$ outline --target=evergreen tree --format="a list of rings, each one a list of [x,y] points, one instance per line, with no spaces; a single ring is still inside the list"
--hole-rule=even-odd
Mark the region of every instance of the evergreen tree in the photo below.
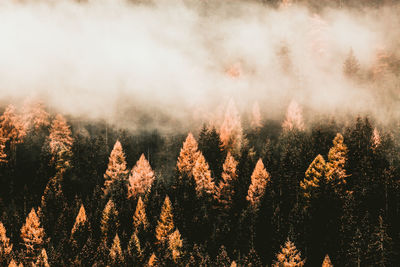
[[[111,190],[111,185],[116,181],[122,181],[126,180],[128,172],[126,168],[126,162],[124,152],[123,152],[121,143],[117,140],[110,155],[107,169],[104,175],[105,182],[104,183],[104,189],[105,195],[109,194]]]
[[[371,240],[368,247],[370,257],[369,262],[372,266],[393,266],[392,257],[392,240],[389,236],[387,232],[387,226],[384,222],[382,216],[378,216],[378,224],[372,233]]]
[[[177,165],[178,170],[182,176],[192,177],[192,172],[200,153],[198,150],[198,145],[195,139],[192,134],[193,133],[189,133],[185,141],[184,142],[178,158]]]
[[[304,193],[304,197],[307,199],[311,198],[312,194],[316,189],[320,187],[320,182],[324,180],[325,175],[326,165],[325,161],[321,155],[317,155],[317,156],[310,165],[305,174],[305,178],[304,179],[300,184],[301,188],[302,188]]]
[[[241,124],[240,116],[234,102],[232,98],[229,103],[225,114],[225,118],[221,126],[220,131],[220,138],[222,142],[223,146],[226,151],[229,151],[235,155],[239,155],[242,147],[243,141],[243,130]]]
[[[297,130],[301,131],[304,130],[304,125],[302,111],[300,107],[297,103],[296,101],[292,100],[292,101],[288,107],[285,120],[282,125],[283,130],[286,131]]]
[[[228,152],[226,159],[223,165],[222,179],[216,189],[216,197],[220,205],[224,210],[228,210],[232,204],[232,200],[234,193],[234,184],[237,179],[237,167],[238,163],[231,154],[232,153]]]
[[[41,251],[41,252],[37,259],[35,264],[33,265],[36,267],[50,267],[50,266],[48,262],[48,258],[46,250],[43,248]]]
[[[327,254],[324,259],[323,264],[322,262],[322,267],[333,267],[333,266],[329,257],[328,254]]]
[[[23,240],[25,248],[25,258],[27,262],[31,261],[36,259],[40,252],[43,247],[45,234],[44,230],[41,226],[39,219],[34,208],[32,208],[26,219],[25,223],[21,229],[21,239]]]
[[[118,234],[116,234],[113,241],[109,254],[110,262],[111,266],[120,266],[124,263],[124,259],[120,243],[120,238],[119,240]]]
[[[215,266],[228,267],[232,266],[231,265],[231,261],[227,253],[225,246],[222,245],[219,250],[219,252],[216,258],[215,262]]]
[[[252,208],[257,209],[263,196],[264,196],[267,184],[270,182],[270,176],[268,172],[267,172],[261,159],[259,159],[257,163],[251,176],[251,182],[246,199],[249,201]]]
[[[220,177],[222,170],[221,165],[222,167],[223,156],[224,152],[223,151],[223,145],[220,139],[220,137],[215,127],[208,128],[204,124],[200,133],[199,138],[198,147],[204,156],[206,160],[209,164],[210,169],[213,177]]]
[[[215,191],[215,185],[211,176],[211,172],[210,172],[208,164],[205,160],[204,156],[200,153],[194,166],[192,172],[193,170],[193,177],[195,181],[196,185],[196,192],[198,197],[213,195]]]
[[[155,177],[154,173],[149,163],[145,157],[143,153],[140,158],[135,165],[132,170],[129,176],[129,197],[144,196],[150,189]]]
[[[173,215],[172,210],[172,205],[168,196],[166,196],[161,211],[160,217],[158,221],[158,223],[156,227],[156,236],[157,242],[164,245],[167,240],[168,240],[169,236],[173,231],[174,227]]]
[[[133,227],[135,232],[138,233],[140,229],[142,229],[146,230],[148,226],[148,223],[146,214],[145,209],[145,205],[143,202],[141,197],[139,197],[136,208],[133,218]]]
[[[5,266],[8,264],[11,259],[12,251],[12,244],[10,244],[10,240],[6,235],[6,230],[2,222],[0,222],[0,265]]]
[[[360,68],[360,65],[356,57],[355,57],[352,49],[350,49],[350,51],[343,65],[343,72],[347,77],[351,78],[355,77],[358,73]]]
[[[118,213],[118,212],[115,207],[114,202],[110,199],[107,203],[103,211],[100,226],[101,234],[102,238],[102,242],[108,245],[112,242],[113,237],[116,235],[119,228]]]
[[[243,261],[243,265],[245,266],[252,267],[262,267],[263,265],[259,256],[256,250],[252,247],[249,252],[246,256]]]
[[[302,260],[301,255],[301,254],[290,240],[285,241],[285,245],[281,248],[281,252],[276,255],[277,259],[272,266],[275,267],[285,267],[283,266],[299,267],[304,266],[306,260]]]
[[[71,240],[73,251],[75,255],[78,255],[79,253],[83,248],[87,241],[89,237],[90,231],[91,231],[90,224],[86,216],[85,208],[84,208],[83,204],[82,204],[79,211],[72,229],[71,232]]]
[[[168,244],[172,259],[175,264],[177,264],[180,260],[182,256],[183,250],[182,252],[183,242],[181,236],[178,229],[176,229],[169,237]]]

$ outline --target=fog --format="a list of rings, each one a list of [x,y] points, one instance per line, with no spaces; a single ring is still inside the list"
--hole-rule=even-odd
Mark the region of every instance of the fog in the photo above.
[[[292,99],[298,102],[311,114],[368,113],[383,121],[398,114],[391,107],[399,106],[392,94],[398,95],[399,79],[390,75],[380,82],[364,83],[351,81],[343,75],[343,63],[351,48],[359,61],[362,69],[367,70],[374,64],[379,49],[395,53],[399,45],[399,6],[370,9],[325,9],[316,14],[305,6],[271,7],[247,1],[219,4],[201,1],[156,1],[138,4],[122,1],[94,1],[83,3],[72,1],[0,1],[0,101],[20,103],[27,97],[41,98],[52,110],[75,116],[109,120],[109,122],[128,121],[140,114],[146,114],[146,118],[173,124],[186,124],[193,121],[206,121],[213,117],[232,97],[242,112],[248,111],[255,100],[259,102],[264,118],[272,119],[280,117]],[[377,88],[389,88],[378,95],[390,91],[391,95],[377,99]]]

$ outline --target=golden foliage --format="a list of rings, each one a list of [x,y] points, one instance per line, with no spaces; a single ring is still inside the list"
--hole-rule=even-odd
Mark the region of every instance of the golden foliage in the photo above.
[[[263,197],[265,193],[266,187],[270,180],[270,176],[268,172],[267,172],[261,159],[259,159],[252,174],[251,179],[251,183],[248,190],[248,194],[246,198],[250,203],[250,204],[253,208],[257,208],[259,206],[261,198]]]
[[[106,242],[108,238],[112,238],[111,234],[115,234],[111,232],[112,227],[114,229],[118,229],[119,225],[118,220],[118,212],[116,209],[114,202],[110,199],[107,203],[102,213],[102,216],[100,224],[100,228],[102,235],[102,240]]]
[[[300,130],[300,131],[304,130],[304,124],[303,120],[302,111],[300,107],[296,101],[292,100],[288,107],[286,115],[286,118],[282,125],[282,127],[285,132],[295,130]]]
[[[336,186],[337,185],[343,185],[347,183],[346,179],[348,176],[344,168],[347,160],[347,155],[348,151],[347,147],[344,143],[344,138],[339,132],[333,140],[333,146],[330,150],[328,154],[328,161],[326,169],[327,170],[326,175],[328,182],[332,183]]]
[[[58,171],[63,172],[70,167],[70,160],[72,156],[72,150],[73,140],[71,131],[65,119],[62,115],[58,114],[53,121],[50,129],[49,142],[50,151],[52,156],[52,162],[56,163],[56,168]]]
[[[118,236],[118,234],[116,234],[114,238],[113,243],[110,250],[110,256],[111,260],[114,264],[118,263],[122,263],[124,258],[120,244],[120,240]]]
[[[326,168],[326,164],[324,159],[321,155],[317,155],[316,157],[310,165],[305,173],[305,177],[303,181],[300,182],[300,186],[304,191],[304,195],[307,199],[311,197],[311,191],[316,188],[320,187],[320,182],[324,177]]]
[[[169,237],[168,243],[172,258],[176,264],[181,257],[182,255],[182,249],[183,243],[178,229],[176,229]]]
[[[322,267],[333,267],[333,266],[330,259],[328,254],[327,254],[324,259],[323,264],[322,262]]]
[[[137,232],[140,226],[144,226],[143,227],[145,230],[148,226],[148,223],[146,214],[145,209],[145,205],[143,202],[141,197],[139,197],[136,208],[133,218],[133,223],[134,231]]]
[[[44,242],[44,237],[45,235],[44,230],[41,226],[39,219],[34,208],[33,207],[27,218],[25,223],[21,229],[21,238],[24,242],[24,246],[25,246],[28,258],[32,258],[36,257],[40,250]]]
[[[31,129],[32,127],[36,130],[40,129],[41,126],[46,127],[50,125],[49,117],[51,116],[46,111],[43,103],[39,101],[29,99],[24,102],[23,113],[23,120],[25,129]]]
[[[14,144],[22,143],[24,138],[26,134],[26,131],[24,126],[20,118],[21,117],[17,115],[15,111],[15,107],[12,105],[8,105],[5,110],[2,116],[0,116],[0,130],[3,132],[2,136]]]
[[[301,254],[290,240],[287,240],[282,248],[281,246],[281,252],[276,255],[277,259],[272,266],[275,267],[287,266],[294,267],[300,267],[304,266],[306,260],[302,260],[301,255]]]
[[[0,222],[0,263],[8,261],[12,251],[12,244],[10,244],[10,240],[6,235],[6,230],[2,222]]]
[[[155,177],[154,173],[149,163],[143,153],[140,158],[135,165],[132,170],[129,176],[128,196],[130,197],[139,195],[143,195],[147,193],[150,189]]]
[[[148,267],[153,267],[158,266],[158,260],[154,253],[151,254],[153,255],[151,255],[147,264]]]
[[[211,172],[209,168],[209,166],[204,157],[201,151],[194,166],[193,171],[193,177],[195,181],[196,185],[196,192],[197,196],[203,196],[210,195],[214,194],[215,190],[215,185],[211,176]]]
[[[216,189],[216,197],[218,202],[226,209],[231,205],[232,201],[232,197],[234,193],[233,183],[237,178],[237,167],[238,163],[231,154],[229,151],[223,165],[223,168],[222,179]]]
[[[158,221],[158,223],[156,227],[156,238],[159,244],[164,243],[168,240],[169,236],[173,231],[174,227],[173,215],[172,210],[172,205],[168,196],[166,196],[164,203],[162,207],[160,217]]]
[[[111,185],[114,181],[127,179],[126,178],[128,171],[126,165],[125,155],[123,151],[121,143],[117,140],[109,157],[109,161],[107,169],[104,175],[105,182],[104,183],[104,192],[107,193]]]
[[[49,263],[48,262],[48,257],[45,249],[43,248],[41,251],[40,255],[39,255],[35,264],[33,265],[36,267],[36,266],[39,267],[50,267]]]
[[[77,216],[73,227],[71,233],[74,234],[77,229],[81,226],[85,224],[87,220],[85,209],[83,205],[84,204],[82,204],[79,211]]]
[[[192,171],[199,155],[198,146],[197,142],[193,136],[192,133],[189,133],[185,141],[184,141],[182,149],[180,150],[180,154],[178,158],[177,165],[177,167],[181,175],[186,175],[190,177],[192,177]]]

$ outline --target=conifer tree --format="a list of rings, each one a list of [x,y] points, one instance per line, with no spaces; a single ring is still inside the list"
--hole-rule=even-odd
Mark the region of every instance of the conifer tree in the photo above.
[[[76,251],[74,251],[78,253],[83,247],[86,243],[88,238],[89,238],[90,228],[89,222],[86,216],[84,205],[82,204],[80,208],[71,232],[71,237],[72,245]]]
[[[324,259],[323,264],[322,262],[322,267],[333,267],[333,266],[330,259],[329,255],[327,254]]]
[[[144,253],[143,249],[140,243],[140,241],[136,233],[134,232],[131,237],[128,243],[127,251],[128,257],[131,261],[129,262],[128,260],[128,263],[134,263],[138,265],[141,265],[139,264],[143,263]]]
[[[13,247],[9,239],[6,235],[6,230],[2,222],[0,222],[0,265],[2,266],[6,266],[10,260],[11,259],[12,247]]]
[[[182,252],[183,242],[181,238],[181,236],[178,229],[176,229],[169,237],[168,242],[168,246],[174,263],[178,263],[182,256]]]
[[[100,225],[101,234],[102,238],[102,242],[104,242],[108,246],[111,242],[113,237],[114,237],[118,230],[119,226],[118,216],[118,212],[115,207],[114,202],[110,199],[107,203],[103,211],[101,220]]]
[[[379,131],[375,126],[372,136],[372,148],[374,151],[380,146],[382,141],[381,138]]]
[[[109,254],[111,266],[120,266],[123,264],[124,260],[120,243],[120,238],[119,240],[118,234],[116,234],[113,241]]]
[[[50,125],[49,117],[50,117],[49,113],[46,112],[44,105],[42,102],[33,100],[28,100],[24,102],[23,113],[23,120],[25,128],[25,129],[29,129],[33,127],[36,131],[42,127],[46,127]]]
[[[173,233],[174,225],[172,209],[172,205],[168,196],[166,196],[161,211],[160,217],[158,221],[158,223],[156,227],[156,238],[158,243],[160,244],[164,244],[168,241],[169,235]]]
[[[135,165],[132,170],[129,176],[129,189],[128,191],[129,197],[135,197],[139,195],[145,195],[150,189],[155,177],[154,173],[149,163],[145,157],[143,153],[140,158]]]
[[[7,155],[5,151],[6,147],[7,137],[6,139],[3,135],[3,132],[1,128],[0,129],[0,166],[2,162],[3,163],[7,163]]]
[[[193,168],[193,177],[195,181],[196,185],[196,192],[198,197],[208,196],[214,194],[215,190],[215,185],[211,176],[211,173],[209,169],[209,166],[201,152],[200,153],[195,164]]]
[[[234,261],[233,260],[230,266],[231,267],[237,267],[237,263]]]
[[[123,151],[121,143],[117,140],[110,155],[107,169],[104,175],[105,182],[104,183],[104,191],[106,195],[110,193],[111,185],[116,181],[121,181],[126,180],[127,174],[128,174],[128,170],[126,168],[126,164],[125,155]]]
[[[73,140],[71,131],[65,119],[62,115],[58,114],[52,122],[50,130],[49,140],[49,144],[50,150],[52,157],[52,163],[54,163],[56,167],[56,170],[62,173],[66,171],[71,165],[72,150]]]
[[[270,182],[270,176],[268,172],[266,170],[262,161],[262,159],[259,159],[257,163],[251,176],[251,183],[249,187],[247,197],[246,196],[247,201],[249,201],[252,208],[257,209],[260,203],[261,198],[264,196],[267,184]]]
[[[239,154],[242,146],[243,140],[243,131],[241,123],[240,116],[234,102],[232,98],[229,103],[225,114],[225,118],[221,126],[220,131],[220,138],[222,142],[223,146],[225,150],[230,151],[237,156]]]
[[[360,67],[359,63],[356,57],[355,57],[352,49],[350,49],[350,51],[343,65],[343,72],[346,76],[350,78],[355,76],[358,74]]]
[[[244,266],[255,267],[262,267],[263,265],[259,256],[254,248],[255,247],[252,247],[249,252],[248,255],[244,258],[243,263]]]
[[[18,267],[18,266],[14,259],[11,259],[10,263],[9,263],[8,267]]]
[[[41,226],[39,219],[34,208],[33,207],[26,219],[25,223],[21,229],[21,239],[23,240],[25,248],[25,255],[27,261],[36,259],[40,252],[42,248],[44,241],[45,234],[44,230]]]
[[[261,115],[259,105],[257,101],[256,101],[253,106],[252,111],[252,116],[251,125],[253,129],[257,129],[261,128],[262,125],[261,120],[262,122]]]
[[[327,180],[335,185],[343,185],[347,183],[346,179],[348,176],[344,168],[346,164],[347,160],[347,155],[348,151],[347,147],[344,143],[344,138],[339,132],[333,140],[333,146],[330,150],[328,154],[328,162],[326,165],[326,176]]]
[[[151,255],[147,264],[148,267],[154,267],[158,266],[158,260],[155,254],[153,252],[152,255]]]
[[[289,266],[292,267],[300,267],[304,266],[306,260],[302,260],[301,255],[301,254],[290,240],[287,240],[282,248],[281,246],[281,252],[280,252],[276,255],[277,259],[273,264],[272,266],[275,267]]]
[[[369,255],[371,255],[369,260],[371,265],[376,266],[393,266],[392,257],[393,259],[392,250],[392,240],[389,236],[387,232],[387,226],[384,222],[382,216],[378,216],[378,224],[373,231],[370,243],[368,247]]]
[[[304,131],[304,125],[302,111],[300,107],[296,101],[292,100],[289,106],[286,114],[286,118],[282,125],[283,130],[286,132],[294,130]]]
[[[218,132],[215,127],[210,128],[204,125],[199,135],[199,140],[198,145],[199,149],[209,164],[213,177],[219,177],[222,171],[223,157],[224,152],[223,151],[223,146]]]
[[[215,265],[216,266],[226,267],[230,267],[231,265],[231,261],[227,253],[225,246],[222,245],[219,250],[219,252],[216,258]]]
[[[41,252],[37,259],[35,264],[33,265],[36,267],[50,267],[50,266],[48,262],[48,258],[46,250],[43,248],[41,251]]]
[[[234,184],[237,179],[237,167],[238,163],[231,154],[232,153],[228,152],[226,159],[223,165],[222,179],[216,189],[216,197],[219,203],[225,210],[229,209],[232,203],[232,198],[234,194]]]
[[[16,113],[15,108],[13,105],[8,105],[5,110],[3,114],[3,115],[0,116],[0,128],[3,133],[3,137],[10,141],[11,145],[13,145],[24,142],[23,141],[24,136],[25,138],[26,132],[22,122],[20,118]]]
[[[198,157],[199,157],[200,152],[198,150],[198,146],[197,142],[193,136],[192,133],[189,133],[185,141],[184,141],[182,149],[180,150],[180,154],[178,158],[177,165],[177,167],[181,175],[185,175],[188,177],[192,177],[192,172]]]
[[[320,187],[320,182],[324,179],[326,167],[326,165],[325,161],[321,155],[317,155],[317,156],[310,165],[305,173],[305,177],[304,180],[300,182],[300,186],[303,190],[305,198],[310,198],[312,194],[313,190]]]
[[[145,230],[148,226],[148,223],[146,214],[145,209],[145,205],[143,202],[141,197],[139,197],[136,208],[133,218],[133,224],[134,230],[137,234],[141,228]]]

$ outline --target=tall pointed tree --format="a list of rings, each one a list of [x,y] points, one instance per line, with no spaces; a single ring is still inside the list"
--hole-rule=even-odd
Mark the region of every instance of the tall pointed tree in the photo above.
[[[305,177],[303,181],[300,182],[300,186],[303,190],[305,198],[309,198],[312,196],[312,192],[316,189],[320,187],[320,182],[324,179],[325,175],[326,165],[325,161],[321,155],[317,155],[317,156],[310,165],[305,173]]]
[[[306,260],[302,260],[301,255],[301,254],[297,249],[293,242],[289,240],[287,240],[282,248],[281,246],[281,252],[280,252],[276,255],[277,259],[272,266],[275,267],[287,266],[294,267],[300,267],[304,266]]]
[[[251,125],[253,129],[257,129],[261,128],[262,124],[262,122],[260,110],[258,102],[256,101],[253,106],[252,110],[252,114]]]
[[[347,147],[344,143],[344,138],[339,132],[333,140],[333,146],[330,150],[328,154],[328,162],[326,165],[326,176],[327,180],[335,185],[342,185],[346,184],[346,179],[348,176],[346,173],[345,167],[347,160],[347,155],[348,151]]]
[[[118,230],[119,226],[118,216],[118,212],[115,207],[114,202],[110,199],[107,203],[103,211],[101,220],[100,225],[102,240],[106,245],[109,245],[116,234]]]
[[[136,164],[133,168],[129,176],[129,185],[128,196],[131,197],[144,196],[150,189],[155,178],[154,173],[149,163],[143,154],[142,154]]]
[[[80,208],[71,232],[71,240],[73,244],[71,245],[77,250],[75,251],[79,253],[79,252],[83,247],[86,243],[88,238],[89,238],[90,227],[89,222],[86,215],[85,209],[83,203]]]
[[[225,118],[221,126],[220,131],[220,138],[226,151],[230,151],[235,154],[239,154],[242,146],[243,140],[243,131],[240,116],[238,111],[232,98],[229,103],[225,114]]]
[[[232,203],[232,199],[234,192],[234,184],[237,179],[237,167],[238,163],[231,154],[232,153],[228,152],[226,159],[223,165],[222,179],[219,184],[216,190],[216,197],[220,205],[226,210],[230,207]]]
[[[168,240],[168,244],[169,250],[171,254],[172,259],[175,264],[178,264],[182,256],[182,252],[183,242],[181,238],[181,236],[178,229],[177,229],[169,236]]]
[[[48,258],[47,253],[44,247],[41,251],[41,252],[37,259],[35,264],[33,265],[36,267],[50,267],[49,263],[48,262]]]
[[[7,138],[2,135],[4,134],[1,128],[0,129],[0,164],[3,163],[7,163],[7,157],[6,150],[5,152],[6,146]]]
[[[117,140],[110,155],[107,169],[104,175],[105,182],[104,183],[104,191],[106,195],[110,192],[111,186],[115,181],[119,181],[126,180],[128,172],[126,165],[125,155],[123,151],[121,143]]]
[[[354,54],[353,50],[351,48],[349,52],[349,53],[343,65],[343,72],[347,77],[351,78],[355,77],[358,73],[360,68],[360,65],[357,59]]]
[[[145,205],[140,196],[139,198],[133,218],[133,227],[135,232],[138,233],[140,229],[147,229],[148,225],[147,217],[146,214],[145,209]]]
[[[178,171],[180,172],[181,176],[185,175],[189,177],[192,177],[192,172],[198,157],[199,157],[200,152],[198,150],[198,146],[197,142],[193,136],[190,132],[184,142],[178,158],[177,165]]]
[[[330,259],[329,255],[327,254],[324,259],[323,264],[322,262],[322,267],[333,267],[333,266]]]
[[[200,153],[194,166],[193,171],[193,177],[195,181],[196,185],[196,192],[198,197],[208,196],[213,195],[215,191],[215,185],[211,176],[211,173],[208,164],[205,160],[204,156]]]
[[[119,240],[118,234],[116,234],[113,241],[109,254],[111,266],[121,266],[124,262],[124,258],[121,247],[120,242],[120,238]]]
[[[23,113],[23,119],[24,125],[26,129],[34,128],[36,130],[40,129],[42,127],[46,127],[50,125],[49,117],[50,117],[49,113],[45,111],[45,107],[43,103],[39,101],[29,99],[24,102]]]
[[[1,221],[0,224],[0,265],[5,266],[8,264],[11,259],[12,247],[13,247],[9,239],[6,235],[6,230]]]
[[[139,264],[137,265],[143,264],[144,256],[144,251],[142,247],[139,239],[136,233],[137,232],[134,232],[131,237],[128,243],[127,250],[127,258],[128,264]]]
[[[247,196],[246,198],[247,200],[253,208],[257,209],[263,196],[264,196],[267,184],[270,182],[270,176],[269,174],[266,170],[262,161],[262,159],[259,159],[251,176],[251,183],[249,187]]]
[[[12,145],[13,145],[24,142],[23,141],[24,136],[25,138],[26,132],[20,117],[16,114],[15,107],[12,105],[8,105],[5,110],[3,114],[0,117],[0,129],[3,131],[4,137],[8,139]]]
[[[25,260],[30,261],[35,260],[39,254],[42,248],[44,243],[44,239],[45,235],[44,230],[41,226],[39,219],[34,208],[33,207],[28,216],[27,216],[25,224],[21,227],[21,239],[23,240],[25,248]]]
[[[166,196],[162,207],[160,217],[158,221],[158,223],[156,227],[156,238],[158,243],[161,244],[166,244],[164,243],[168,241],[169,236],[173,233],[174,227],[173,215],[172,210],[172,205],[168,196]]]
[[[288,107],[286,115],[286,118],[282,125],[284,131],[288,131],[297,130],[301,131],[304,130],[304,125],[302,111],[300,107],[296,101],[292,100]]]

